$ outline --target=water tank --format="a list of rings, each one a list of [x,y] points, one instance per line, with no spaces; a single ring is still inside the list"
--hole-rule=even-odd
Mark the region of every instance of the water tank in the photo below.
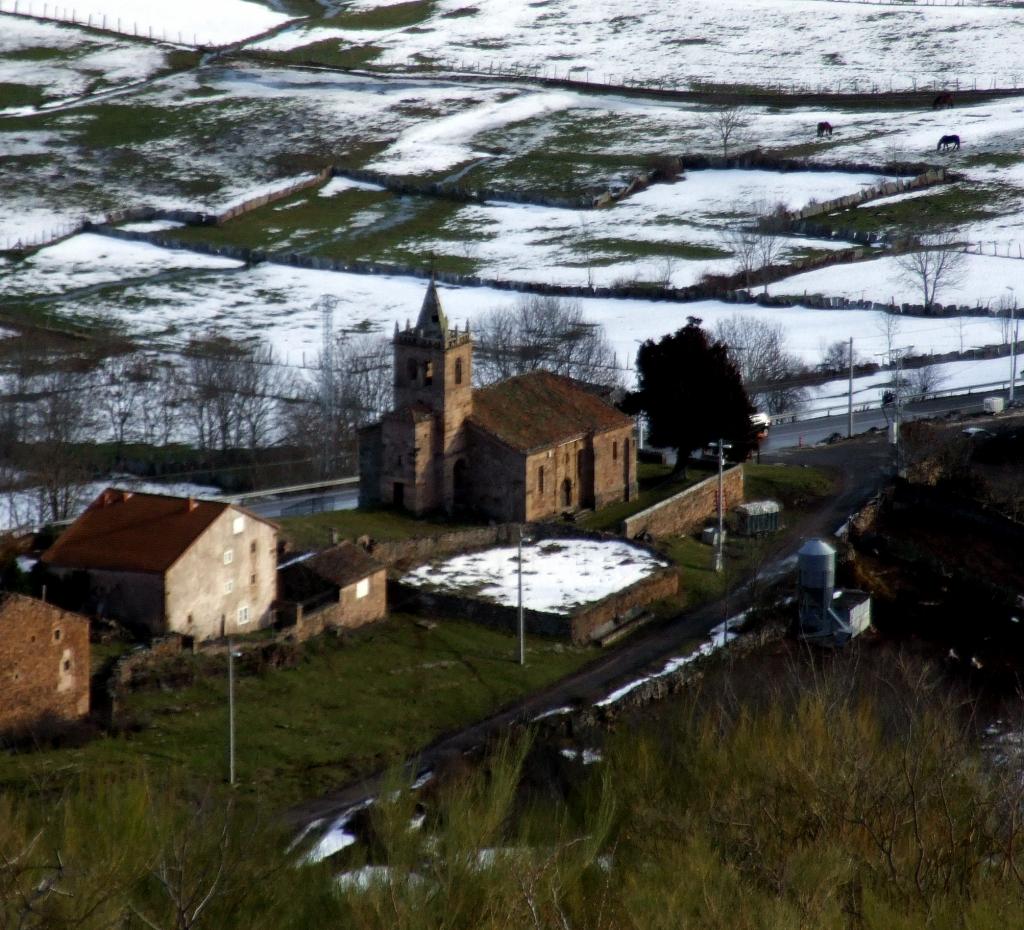
[[[834,588],[835,576],[835,549],[827,543],[819,539],[810,539],[802,546],[798,553],[798,563],[799,583],[801,588],[822,589],[830,591]]]
[[[829,610],[834,593],[835,563],[835,550],[821,539],[813,539],[806,542],[798,552],[798,573],[799,577],[798,610],[800,636],[815,639],[829,636],[832,631],[832,618]]]

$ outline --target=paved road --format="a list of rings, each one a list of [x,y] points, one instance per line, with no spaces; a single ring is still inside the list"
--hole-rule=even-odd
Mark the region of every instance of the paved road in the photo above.
[[[353,509],[358,505],[358,486],[347,488],[334,488],[287,496],[282,496],[250,502],[242,501],[242,506],[261,517],[273,518],[306,515],[316,513]]]
[[[845,412],[840,415],[818,418],[773,426],[762,446],[762,451],[774,451],[801,445],[811,445],[823,441],[835,432],[845,436],[847,432],[847,416]],[[930,400],[908,404],[904,408],[905,420],[942,416],[956,411],[964,413],[980,413],[983,407],[983,398],[989,396],[1006,396],[1003,392],[995,391],[982,394],[965,395]],[[892,414],[891,408],[854,412],[854,435],[874,429],[886,429]]]
[[[440,737],[415,757],[420,770],[432,769],[447,758],[457,756],[484,743],[490,737],[517,722],[531,720],[546,711],[568,705],[583,706],[596,702],[619,686],[662,666],[666,659],[678,654],[685,644],[708,633],[711,628],[743,609],[751,596],[750,578],[741,579],[730,596],[680,615],[665,624],[643,628],[587,666],[483,720],[458,731]],[[805,515],[778,537],[761,575],[783,570],[803,540],[811,536],[832,535],[861,504],[875,494],[884,481],[890,459],[887,447],[882,436],[873,434],[830,446],[788,451],[765,459],[836,468],[840,482],[838,493],[812,513]],[[286,816],[295,827],[304,827],[317,820],[332,820],[377,791],[380,777],[376,775],[295,807]]]

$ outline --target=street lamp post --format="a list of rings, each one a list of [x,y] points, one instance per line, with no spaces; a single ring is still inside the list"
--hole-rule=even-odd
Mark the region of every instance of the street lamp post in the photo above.
[[[234,657],[233,640],[229,637],[228,642],[228,693],[229,715],[229,783],[233,788],[236,782],[235,771],[235,710],[234,687]]]
[[[1009,403],[1012,407],[1015,401],[1016,361],[1016,349],[1018,333],[1017,330],[1017,322],[1015,318],[1015,296],[1014,289],[1011,285],[1008,289],[1011,295],[1010,324],[1011,339],[1010,366]]]

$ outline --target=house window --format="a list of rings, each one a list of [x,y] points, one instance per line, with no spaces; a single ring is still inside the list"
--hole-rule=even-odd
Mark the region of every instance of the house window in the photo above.
[[[71,670],[71,661],[72,660],[68,659],[63,661],[63,670],[67,672]]]
[[[244,516],[238,516],[233,519],[233,535],[240,535],[244,530]]]
[[[54,641],[59,641],[61,638],[61,630],[59,629],[55,629],[54,632]]]
[[[544,467],[540,466],[538,469],[538,480],[537,478],[538,491],[543,494],[544,490]]]
[[[233,560],[233,549],[228,549],[224,551],[223,558],[223,564],[227,565],[232,564]]]
[[[254,573],[250,575],[250,585],[256,585],[257,581],[257,575]]]
[[[238,608],[238,624],[245,624],[249,622],[250,618],[248,605]]]
[[[257,545],[256,541],[252,541],[250,544],[250,552],[251,554],[255,554],[257,550]]]
[[[410,359],[407,363],[407,372],[409,383],[416,383],[417,378],[418,365],[416,359]]]
[[[224,588],[225,594],[231,594],[233,591],[233,580],[229,580],[225,582]]]
[[[189,613],[187,617],[187,625],[189,626],[193,625],[194,620],[193,618],[193,614]]]
[[[613,460],[617,460],[618,454],[618,446],[617,441],[613,441],[612,446],[612,456]]]
[[[457,385],[462,383],[463,379],[463,363],[461,357],[455,360],[455,382]]]
[[[368,578],[360,580],[356,585],[355,596],[358,599],[366,598],[369,592],[370,583]]]
[[[424,385],[432,385],[433,379],[433,364],[431,361],[427,361],[424,366]]]

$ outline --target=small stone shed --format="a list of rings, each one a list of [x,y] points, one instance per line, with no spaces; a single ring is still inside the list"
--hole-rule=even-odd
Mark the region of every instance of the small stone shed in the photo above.
[[[361,547],[351,542],[345,541],[307,557],[300,557],[283,565],[279,571],[282,600],[278,610],[280,621],[286,625],[294,624],[303,637],[314,635],[329,627],[354,628],[383,619],[387,613],[387,587],[386,570]]]
[[[36,599],[17,594],[0,592],[0,733],[25,730],[44,720],[72,721],[86,716],[90,708],[90,664],[89,619]]]

